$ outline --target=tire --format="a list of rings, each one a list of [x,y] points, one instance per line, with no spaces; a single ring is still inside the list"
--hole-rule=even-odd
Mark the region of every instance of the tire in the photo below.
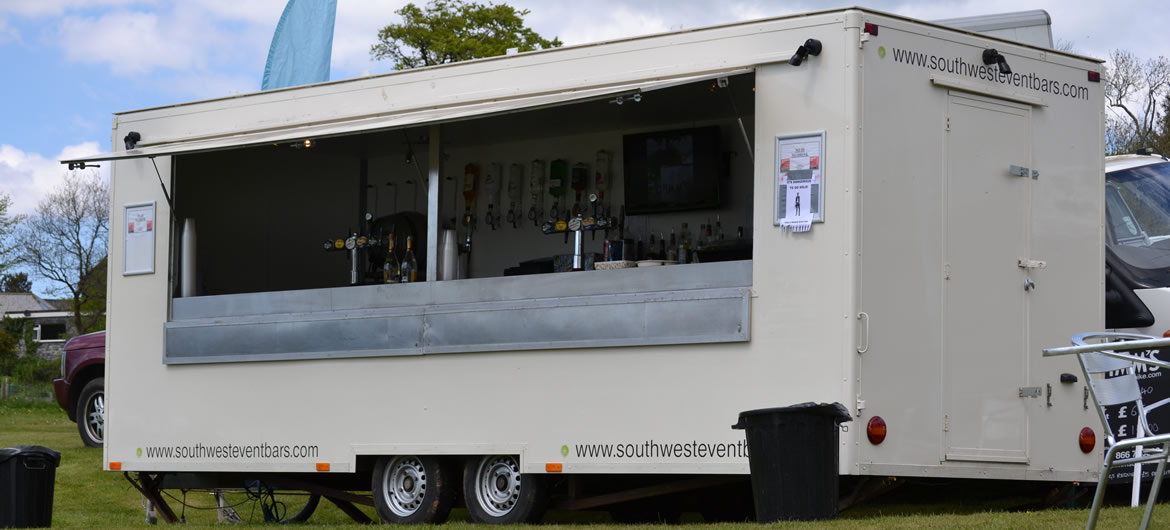
[[[545,475],[521,474],[518,457],[511,455],[488,455],[469,459],[465,464],[463,476],[463,487],[464,499],[469,515],[474,522],[490,524],[513,524],[538,523],[544,514],[548,500],[548,484]]]
[[[99,377],[90,381],[83,387],[76,404],[76,411],[75,416],[80,438],[86,446],[97,448],[103,447],[104,440],[105,401],[104,392],[104,378]]]
[[[444,461],[432,456],[407,456],[383,456],[378,458],[372,478],[372,489],[375,508],[382,521],[391,524],[440,524],[445,522],[455,502],[456,486],[451,482],[452,472]]]

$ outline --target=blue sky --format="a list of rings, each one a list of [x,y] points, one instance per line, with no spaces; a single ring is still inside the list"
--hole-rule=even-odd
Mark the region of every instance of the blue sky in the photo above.
[[[12,213],[31,213],[40,197],[60,183],[65,170],[55,161],[60,157],[110,150],[111,117],[114,112],[256,91],[259,87],[270,40],[287,0],[0,0],[0,161],[0,191],[13,197]],[[1115,47],[1129,50],[1141,57],[1170,56],[1170,11],[1160,1],[1043,0],[1031,3],[1008,0],[891,1],[864,2],[867,7],[930,20],[1029,9],[1046,9],[1052,15],[1054,37],[1073,43],[1076,52],[1104,58]],[[558,36],[568,45],[628,36],[856,4],[861,2],[644,0],[638,1],[592,0],[588,2],[516,0],[506,3],[532,11],[526,21],[545,37]],[[389,63],[370,61],[369,50],[380,27],[399,20],[393,12],[407,2],[400,0],[339,0],[330,78],[341,79],[389,71]]]

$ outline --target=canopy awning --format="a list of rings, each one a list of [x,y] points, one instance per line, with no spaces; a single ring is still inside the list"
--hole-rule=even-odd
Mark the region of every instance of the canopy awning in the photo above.
[[[63,164],[144,158],[212,151],[340,136],[426,124],[437,123],[551,107],[595,99],[633,97],[646,92],[712,79],[752,72],[751,68],[735,69],[694,75],[578,89],[453,105],[282,128],[196,138],[150,145],[147,137],[134,149],[60,160]]]

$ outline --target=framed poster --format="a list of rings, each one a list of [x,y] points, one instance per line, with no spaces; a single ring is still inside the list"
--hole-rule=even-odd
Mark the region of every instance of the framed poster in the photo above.
[[[777,136],[776,141],[774,217],[774,226],[797,232],[809,231],[813,222],[824,222],[824,207],[825,131]]]
[[[124,205],[124,223],[122,232],[124,243],[123,272],[124,276],[154,273],[155,239],[155,202],[150,202],[130,204]]]

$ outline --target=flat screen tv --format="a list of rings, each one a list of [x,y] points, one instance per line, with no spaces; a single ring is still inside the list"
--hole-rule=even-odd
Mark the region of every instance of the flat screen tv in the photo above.
[[[624,168],[624,189],[627,215],[716,208],[720,206],[719,187],[721,168],[721,154],[719,146],[719,126],[625,135],[623,140]]]

